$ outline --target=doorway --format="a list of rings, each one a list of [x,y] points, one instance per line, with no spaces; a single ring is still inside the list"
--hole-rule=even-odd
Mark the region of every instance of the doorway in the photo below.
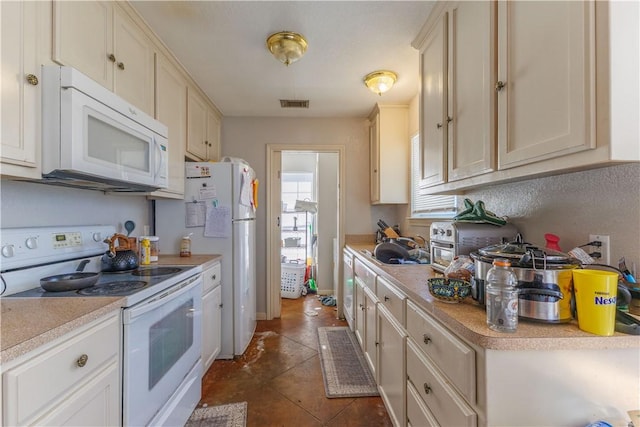
[[[267,318],[280,317],[281,305],[281,275],[283,262],[293,261],[311,267],[307,270],[313,279],[318,294],[334,296],[340,302],[342,287],[340,281],[342,265],[337,255],[344,243],[343,220],[344,204],[341,184],[344,178],[344,146],[333,146],[267,145],[267,164],[267,278]]]

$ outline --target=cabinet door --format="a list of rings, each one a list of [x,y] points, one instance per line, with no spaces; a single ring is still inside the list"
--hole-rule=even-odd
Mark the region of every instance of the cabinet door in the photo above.
[[[421,80],[421,130],[422,138],[422,180],[421,184],[429,186],[444,183],[446,179],[446,125],[446,111],[445,107],[446,97],[446,72],[447,14],[444,13],[426,38],[424,48],[420,56]]]
[[[115,63],[113,88],[114,92],[150,115],[154,116],[154,50],[150,41],[141,29],[120,10],[116,7],[114,15],[114,39]]]
[[[449,10],[448,31],[448,100],[447,104],[448,140],[448,182],[485,173],[494,170],[496,135],[495,117],[496,111],[496,97],[494,86],[496,72],[495,61],[495,3],[490,1],[470,2],[455,2]]]
[[[364,351],[365,339],[365,308],[364,289],[364,285],[358,278],[354,278],[354,287],[355,299],[354,303],[355,307],[355,331],[354,331],[362,350]]]
[[[364,300],[365,314],[364,318],[365,324],[365,344],[364,355],[375,378],[377,378],[378,355],[377,352],[378,343],[377,334],[377,298],[368,288],[364,288]]]
[[[379,345],[378,382],[380,392],[394,425],[402,426],[406,425],[405,403],[406,383],[406,374],[405,361],[406,357],[405,346],[406,335],[402,328],[394,319],[391,313],[380,303],[378,307],[378,341]]]
[[[202,346],[202,358],[204,366],[204,373],[208,370],[211,365],[220,351],[221,341],[221,287],[219,286],[203,296],[202,305],[203,314],[202,323],[202,331],[203,335]]]
[[[517,1],[513,2],[498,2],[498,79],[501,83],[498,95],[498,113],[499,169],[505,169],[589,149],[595,147],[593,114],[595,101],[594,92],[594,1],[556,1],[552,2]]]
[[[1,83],[1,139],[0,143],[2,162],[11,163],[24,167],[16,169],[27,177],[39,178],[39,170],[36,163],[37,147],[40,140],[39,134],[40,100],[40,83],[27,75],[40,79],[40,66],[37,60],[37,49],[38,31],[35,2],[1,2],[1,48],[0,52],[2,64]],[[6,173],[5,167],[2,173]]]
[[[207,129],[207,106],[205,101],[193,88],[189,87],[188,92],[187,117],[187,144],[186,151],[197,160],[205,160],[207,157],[206,133]]]
[[[113,62],[109,61],[110,57],[116,58],[113,49],[113,7],[110,2],[94,1],[53,1],[54,32],[53,51],[53,60],[60,64],[74,67],[105,87],[113,91]]]
[[[206,134],[207,160],[212,161],[219,161],[220,155],[220,139],[221,123],[217,114],[212,110],[208,108],[207,115],[207,130]]]
[[[120,424],[119,371],[117,361],[94,377],[75,393],[70,396],[43,418],[39,419],[37,424],[41,426],[116,426]]]
[[[187,132],[186,128],[187,122],[187,83],[180,71],[163,55],[158,54],[156,58],[156,119],[168,127],[169,173],[169,188],[156,194],[160,194],[166,192],[174,194],[179,197],[184,195],[185,171],[184,160]]]
[[[370,199],[372,203],[378,202],[380,199],[380,154],[379,152],[380,148],[380,143],[379,139],[380,137],[379,114],[377,114],[371,118],[369,130],[370,154]]]

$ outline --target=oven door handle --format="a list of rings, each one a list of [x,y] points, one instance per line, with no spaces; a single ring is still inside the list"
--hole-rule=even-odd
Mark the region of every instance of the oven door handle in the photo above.
[[[135,306],[123,312],[123,324],[130,324],[136,321],[136,319],[148,312],[155,309],[159,306],[163,305],[167,302],[166,298],[170,296],[174,299],[190,291],[195,287],[201,284],[201,276],[200,274],[176,286],[172,287],[147,301],[143,302],[139,306]]]

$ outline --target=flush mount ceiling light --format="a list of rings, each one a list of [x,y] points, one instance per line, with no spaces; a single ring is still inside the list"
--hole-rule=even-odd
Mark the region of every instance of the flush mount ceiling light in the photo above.
[[[397,80],[397,76],[395,72],[383,70],[379,70],[368,74],[364,79],[365,85],[373,92],[379,95],[389,90]]]
[[[288,66],[290,64],[300,59],[306,51],[307,47],[307,42],[303,36],[297,33],[288,31],[283,31],[272,34],[266,40],[267,47],[274,57]]]

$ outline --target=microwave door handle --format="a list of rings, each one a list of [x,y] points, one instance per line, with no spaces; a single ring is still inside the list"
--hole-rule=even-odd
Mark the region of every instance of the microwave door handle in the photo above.
[[[164,166],[164,157],[162,154],[161,144],[154,137],[154,143],[157,154],[158,159],[159,159],[156,163],[156,169],[154,175],[154,179],[157,179],[160,172],[163,168]]]

